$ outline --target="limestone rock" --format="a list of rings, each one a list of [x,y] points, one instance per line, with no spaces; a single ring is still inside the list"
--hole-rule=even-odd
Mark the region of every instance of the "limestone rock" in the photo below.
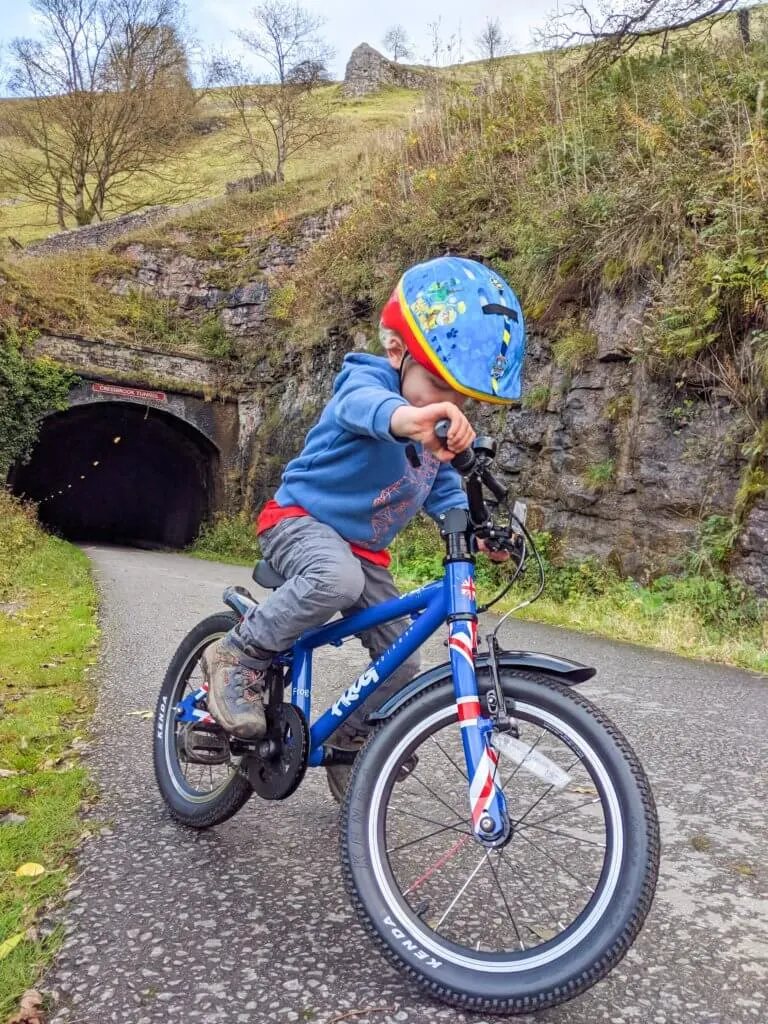
[[[736,575],[761,596],[768,597],[768,502],[763,501],[753,508],[747,518],[744,529],[740,537],[734,567]]]
[[[426,70],[398,64],[388,59],[368,44],[363,42],[353,50],[346,67],[343,92],[346,97],[358,97],[379,91],[383,86],[393,86],[412,89],[424,88],[426,81]]]

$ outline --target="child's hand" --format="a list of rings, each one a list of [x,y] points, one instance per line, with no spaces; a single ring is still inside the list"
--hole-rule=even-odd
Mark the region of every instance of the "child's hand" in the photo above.
[[[510,556],[510,552],[506,550],[492,551],[488,549],[486,542],[482,539],[477,539],[478,549],[486,555],[491,561],[500,562],[509,560]]]
[[[421,407],[407,405],[397,408],[390,419],[390,431],[398,437],[406,437],[419,442],[434,453],[441,462],[447,462],[453,459],[455,455],[471,446],[476,434],[468,420],[457,406],[449,402],[440,402]],[[448,447],[444,448],[434,432],[434,425],[442,419],[449,419],[451,424],[447,439]]]

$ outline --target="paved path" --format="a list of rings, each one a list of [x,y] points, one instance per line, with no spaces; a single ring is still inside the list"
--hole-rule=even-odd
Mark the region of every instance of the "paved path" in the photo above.
[[[193,833],[173,824],[164,812],[151,771],[151,722],[124,713],[152,707],[168,658],[185,632],[200,618],[220,608],[219,594],[227,582],[249,583],[247,570],[172,555],[90,547],[101,592],[104,635],[103,685],[95,723],[98,738],[90,757],[113,828],[83,848],[79,873],[65,916],[68,938],[44,985],[59,997],[53,1020],[74,1024],[124,1024],[312,1021],[327,1024],[356,1009],[378,1007],[345,1020],[374,1024],[481,1021],[422,998],[371,948],[351,911],[341,883],[337,850],[337,814],[321,773],[312,772],[296,795],[280,806],[252,799],[235,819],[207,833]],[[664,852],[658,897],[642,936],[619,968],[582,998],[536,1017],[537,1024],[736,1024],[768,1020],[768,683],[764,678],[522,622],[506,627],[507,646],[549,650],[598,666],[599,676],[582,689],[607,709],[635,745],[652,778],[662,821]],[[317,678],[321,698],[338,691],[364,661],[349,645],[322,662]],[[426,656],[442,660],[445,650],[435,640]]]

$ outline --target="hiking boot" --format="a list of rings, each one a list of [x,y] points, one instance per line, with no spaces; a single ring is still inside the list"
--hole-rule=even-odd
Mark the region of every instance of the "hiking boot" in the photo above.
[[[333,764],[326,767],[327,784],[333,798],[338,804],[342,804],[354,766],[354,764]],[[363,739],[356,748],[350,748],[358,750],[364,741]],[[340,749],[350,749],[348,746]]]
[[[330,738],[329,745],[337,749],[350,750],[358,752],[365,742],[369,731],[356,728],[348,722],[340,726]],[[345,793],[355,764],[334,764],[326,766],[327,784],[333,798],[339,805],[343,802]]]
[[[370,731],[369,727],[361,730],[344,722],[330,738],[329,745],[333,748],[359,752],[365,742]],[[353,764],[332,764],[326,766],[327,785],[332,796],[338,804],[342,804],[354,768]],[[412,754],[400,767],[396,779],[397,784],[405,781],[418,765],[419,759],[416,754]]]
[[[266,722],[263,699],[265,669],[250,668],[245,662],[251,661],[229,633],[205,649],[200,662],[203,675],[208,685],[208,709],[216,721],[228,732],[242,739],[260,738],[266,734]]]

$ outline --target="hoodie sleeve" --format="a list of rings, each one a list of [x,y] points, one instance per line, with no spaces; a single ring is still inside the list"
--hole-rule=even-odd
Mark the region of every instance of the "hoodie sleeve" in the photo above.
[[[386,386],[374,372],[368,372],[364,367],[357,367],[355,371],[348,374],[335,395],[335,416],[341,426],[352,433],[376,438],[380,440],[407,443],[407,439],[399,438],[390,432],[390,422],[393,412],[401,406],[408,404],[403,397]]]
[[[461,477],[450,463],[441,463],[435,478],[430,494],[424,504],[424,509],[433,519],[437,519],[439,514],[451,508],[468,508],[468,501],[461,484]]]

